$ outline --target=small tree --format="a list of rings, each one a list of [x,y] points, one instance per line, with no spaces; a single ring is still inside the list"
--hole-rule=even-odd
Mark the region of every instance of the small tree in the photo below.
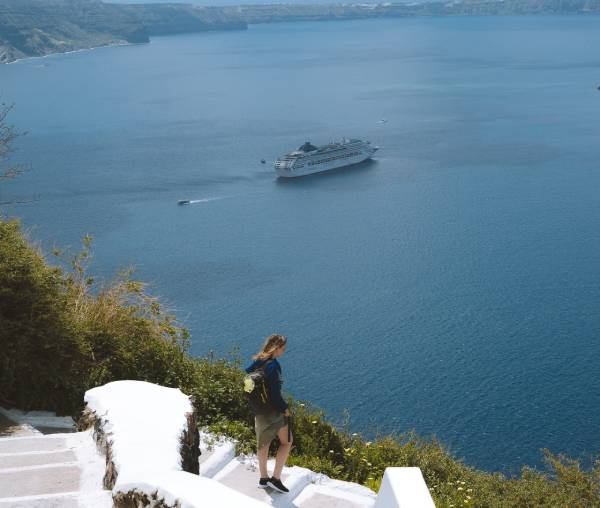
[[[6,123],[6,119],[13,106],[4,103],[0,103],[0,180],[3,180],[13,178],[24,171],[24,166],[20,165],[10,165],[8,163],[10,155],[14,150],[12,144],[13,140],[20,135],[14,128],[14,127]]]
[[[13,140],[25,133],[18,133],[13,126],[7,123],[6,119],[13,106],[4,103],[0,103],[0,184],[6,180],[14,178],[25,171],[27,167],[22,164],[10,164],[10,154],[14,152]]]

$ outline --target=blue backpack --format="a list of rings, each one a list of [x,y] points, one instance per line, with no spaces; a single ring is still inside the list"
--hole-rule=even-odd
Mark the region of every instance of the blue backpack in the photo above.
[[[269,387],[267,378],[265,372],[266,367],[270,364],[272,360],[267,361],[244,377],[244,393],[249,404],[253,412],[257,415],[270,413],[274,410],[270,400],[269,393]]]

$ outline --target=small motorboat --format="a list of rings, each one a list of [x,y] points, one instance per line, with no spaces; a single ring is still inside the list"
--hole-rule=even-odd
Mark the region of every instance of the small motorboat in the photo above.
[[[188,205],[192,202],[189,200],[178,200],[178,205]]]
[[[266,164],[266,160],[264,158],[260,160],[261,164]]]

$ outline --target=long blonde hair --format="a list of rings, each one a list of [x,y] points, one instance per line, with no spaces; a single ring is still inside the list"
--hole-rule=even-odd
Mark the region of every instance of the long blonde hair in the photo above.
[[[271,357],[274,351],[287,343],[287,338],[283,335],[275,334],[271,334],[265,341],[261,349],[257,354],[253,356],[253,359],[258,360],[265,360]]]

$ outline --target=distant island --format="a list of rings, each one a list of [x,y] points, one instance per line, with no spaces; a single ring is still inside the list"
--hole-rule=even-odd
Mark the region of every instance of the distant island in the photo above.
[[[326,4],[275,4],[205,7],[181,3],[117,4],[93,0],[0,0],[0,63],[7,63],[23,58],[111,45],[149,42],[151,36],[219,30],[246,29],[249,24],[298,21],[341,20],[382,17],[562,14],[581,14],[600,13],[600,0],[468,0],[445,2]]]
[[[600,13],[600,0],[478,0],[418,1],[412,2],[389,2],[375,3],[303,4],[244,5],[236,7],[224,7],[223,10],[228,13],[239,13],[244,21],[249,24],[276,22],[301,21],[336,20],[385,17],[450,16],[494,16],[550,14],[581,14]]]

